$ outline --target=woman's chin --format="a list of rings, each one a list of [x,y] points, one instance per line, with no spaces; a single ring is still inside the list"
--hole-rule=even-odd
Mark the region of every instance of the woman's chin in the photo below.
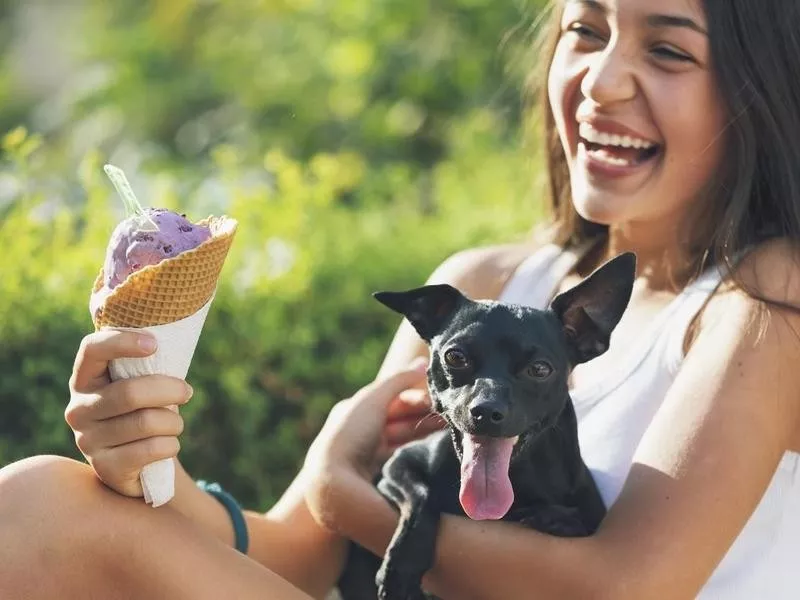
[[[609,226],[624,221],[624,212],[623,207],[619,206],[619,199],[603,198],[577,198],[573,197],[573,205],[578,215],[587,221],[600,225]]]

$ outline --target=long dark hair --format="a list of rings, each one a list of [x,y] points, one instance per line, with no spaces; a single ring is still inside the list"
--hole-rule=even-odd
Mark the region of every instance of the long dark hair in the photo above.
[[[800,244],[800,73],[800,0],[702,0],[708,24],[712,67],[729,118],[723,134],[723,155],[718,173],[710,180],[706,202],[699,203],[699,212],[691,218],[693,266],[689,271],[696,274],[709,265],[716,264],[731,272],[738,257],[760,243],[777,238]],[[553,240],[565,246],[575,245],[606,234],[607,227],[587,221],[578,215],[572,204],[567,162],[548,102],[546,81],[559,37],[563,0],[551,1],[537,44],[537,69],[531,80],[531,90],[540,105],[547,161]],[[732,273],[733,281],[755,298],[793,310],[797,307],[763,298]]]

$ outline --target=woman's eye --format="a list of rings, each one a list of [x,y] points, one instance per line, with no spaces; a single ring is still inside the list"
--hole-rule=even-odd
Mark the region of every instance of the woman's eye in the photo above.
[[[579,23],[575,23],[568,28],[568,32],[574,33],[579,37],[585,40],[594,41],[602,41],[602,37],[592,29],[584,25]]]
[[[551,365],[545,361],[535,361],[528,366],[525,372],[528,377],[539,380],[547,378],[553,371],[553,369]]]
[[[444,359],[446,364],[450,367],[456,369],[462,369],[469,366],[469,361],[465,353],[457,349],[449,349],[444,354]]]
[[[657,57],[682,62],[694,62],[694,59],[690,56],[679,52],[669,47],[660,46],[653,49],[652,51]]]

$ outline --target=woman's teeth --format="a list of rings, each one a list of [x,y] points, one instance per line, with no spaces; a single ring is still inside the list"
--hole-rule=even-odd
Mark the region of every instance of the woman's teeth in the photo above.
[[[611,146],[640,149],[644,150],[652,148],[655,144],[647,140],[626,135],[607,134],[599,131],[587,123],[581,123],[579,127],[579,134],[582,138],[591,143],[606,146]]]
[[[633,165],[634,161],[624,158],[612,155],[605,149],[600,149],[598,150],[587,150],[587,154],[596,160],[615,166],[627,167]]]
[[[614,167],[626,167],[637,166],[656,156],[659,152],[660,146],[648,140],[627,135],[619,135],[600,132],[587,123],[581,123],[579,127],[580,142],[587,155],[595,161]]]

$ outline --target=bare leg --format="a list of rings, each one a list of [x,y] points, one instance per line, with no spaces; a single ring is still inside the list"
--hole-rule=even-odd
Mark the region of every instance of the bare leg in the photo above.
[[[0,470],[0,597],[12,599],[101,599],[108,600],[138,598],[160,599],[278,598],[289,600],[309,599],[306,595],[261,565],[237,552],[206,532],[202,531],[168,505],[154,510],[139,499],[125,498],[109,490],[98,481],[89,467],[65,458],[45,456],[19,461]]]

